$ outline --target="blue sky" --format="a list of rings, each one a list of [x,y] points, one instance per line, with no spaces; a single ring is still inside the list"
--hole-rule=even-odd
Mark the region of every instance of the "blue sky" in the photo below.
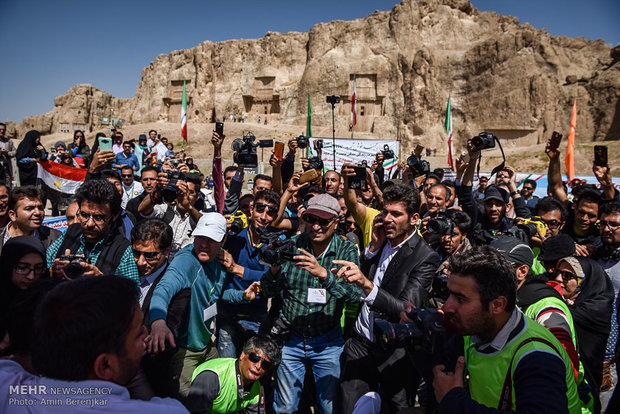
[[[193,47],[205,40],[218,41],[237,38],[259,38],[269,31],[308,31],[314,24],[338,19],[349,20],[366,16],[376,10],[390,10],[398,0],[249,0],[223,1],[203,0],[167,1],[109,0],[105,1],[79,0],[0,0],[0,48],[3,58],[0,67],[0,120],[21,121],[25,116],[41,114],[53,108],[53,99],[78,83],[89,83],[118,97],[134,96],[141,72],[158,54]],[[603,39],[612,46],[620,43],[620,26],[617,19],[620,14],[620,0],[473,0],[474,6],[481,10],[513,15],[537,28],[547,28],[552,35],[583,36],[589,39]]]

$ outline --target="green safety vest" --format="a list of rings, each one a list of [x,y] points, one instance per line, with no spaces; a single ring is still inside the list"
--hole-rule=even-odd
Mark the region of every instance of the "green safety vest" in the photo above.
[[[566,303],[557,297],[550,296],[541,299],[524,309],[524,314],[536,322],[540,314],[544,309],[553,308],[561,310],[566,316],[570,326],[573,344],[578,352],[578,346],[574,324],[572,315]],[[582,414],[588,414],[593,412],[593,399],[590,393],[582,397]],[[578,375],[576,382],[578,388],[583,385],[585,378],[585,372],[581,360],[579,360]],[[584,398],[588,401],[583,401]]]
[[[198,375],[204,371],[211,371],[218,375],[220,386],[220,393],[213,402],[210,413],[224,414],[227,413],[235,413],[242,410],[248,406],[259,403],[261,395],[261,386],[259,381],[255,381],[249,393],[243,397],[239,396],[236,379],[236,359],[232,358],[216,358],[205,362],[199,365],[194,371],[192,375],[192,383]]]
[[[545,350],[557,355],[563,359],[566,369],[566,382],[569,413],[579,414],[581,410],[581,404],[578,394],[571,362],[565,350],[558,340],[543,326],[523,317],[525,324],[521,332],[507,342],[502,350],[487,354],[478,352],[469,336],[464,336],[464,342],[466,375],[468,374],[467,388],[472,399],[488,407],[502,409],[507,411],[516,409],[516,400],[513,377],[516,368],[521,357],[533,350]]]

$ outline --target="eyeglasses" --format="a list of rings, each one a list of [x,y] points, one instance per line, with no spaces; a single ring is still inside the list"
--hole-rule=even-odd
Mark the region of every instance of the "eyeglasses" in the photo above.
[[[557,268],[554,272],[554,275],[559,276],[561,276],[565,283],[566,282],[575,279],[579,278],[578,277],[575,273],[565,270],[557,270]]]
[[[124,178],[128,178],[133,177],[133,174],[121,174],[121,177]]]
[[[332,219],[324,219],[313,215],[307,214],[303,216],[303,220],[307,223],[311,225],[313,225],[317,222],[321,227],[325,227],[329,225],[334,220]]]
[[[267,209],[268,214],[273,217],[277,214],[278,210],[278,208],[274,206],[264,203],[256,203],[254,207],[258,213],[262,213]]]
[[[533,191],[535,189],[532,187],[525,187],[524,185],[523,190]]]
[[[23,263],[18,263],[14,265],[14,271],[19,275],[23,276],[27,276],[31,272],[38,276],[42,275],[46,271],[46,266],[43,264],[33,266]]]
[[[261,358],[256,352],[252,351],[253,352],[250,352],[248,356],[250,361],[253,363],[257,363],[261,361],[262,361],[260,366],[264,371],[268,371],[273,365],[273,363],[265,358]]]
[[[608,227],[613,231],[620,227],[620,223],[611,221],[601,220],[600,222],[600,226],[601,230],[605,228],[606,227]]]
[[[562,223],[563,222],[555,219],[551,220],[547,220],[541,219],[550,229],[554,229],[559,227]]]
[[[107,222],[113,216],[106,217],[102,215],[92,215],[84,212],[80,210],[78,213],[79,219],[85,223],[86,223],[92,218],[93,221],[97,224],[103,224]]]
[[[143,255],[146,260],[151,260],[155,259],[159,256],[160,252],[159,251],[153,252],[148,252],[137,250],[132,248],[133,255],[136,259]]]

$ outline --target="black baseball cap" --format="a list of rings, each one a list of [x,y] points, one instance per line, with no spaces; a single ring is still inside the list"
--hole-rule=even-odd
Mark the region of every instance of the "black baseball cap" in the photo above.
[[[526,265],[531,268],[533,263],[534,257],[533,252],[529,245],[514,237],[508,236],[502,236],[490,242],[490,246],[495,248],[507,258],[511,264],[519,266]]]
[[[576,252],[575,242],[570,236],[564,233],[560,233],[549,238],[542,243],[541,252],[538,257],[539,261],[553,262],[569,256],[574,256]]]
[[[495,199],[506,204],[510,201],[510,197],[507,191],[495,185],[489,185],[485,190],[484,197],[484,201],[491,199]]]

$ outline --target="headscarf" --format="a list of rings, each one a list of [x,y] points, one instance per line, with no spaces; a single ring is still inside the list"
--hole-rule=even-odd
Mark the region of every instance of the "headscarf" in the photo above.
[[[24,158],[38,158],[42,156],[41,151],[36,148],[35,140],[41,136],[41,133],[35,130],[28,131],[17,149],[16,158],[18,161]],[[35,185],[37,177],[37,163],[28,163],[24,164],[18,163],[19,174],[20,178],[20,183],[22,186],[27,185]]]
[[[30,253],[38,253],[42,257],[45,263],[46,257],[46,250],[41,240],[33,236],[20,236],[11,238],[4,244],[0,258],[0,336],[3,336],[6,328],[6,315],[11,304],[20,291],[12,282],[12,278],[13,268],[16,262],[24,256]]]
[[[586,257],[577,256],[573,258],[578,261],[585,277],[578,287],[578,296],[574,299],[574,303],[569,308],[573,317],[579,350],[580,358],[584,366],[587,380],[594,390],[598,390],[602,380],[603,361],[607,342],[611,327],[612,305],[615,298],[613,286],[608,275],[596,261]],[[576,273],[579,269],[572,268]],[[572,264],[567,260],[568,265]]]

